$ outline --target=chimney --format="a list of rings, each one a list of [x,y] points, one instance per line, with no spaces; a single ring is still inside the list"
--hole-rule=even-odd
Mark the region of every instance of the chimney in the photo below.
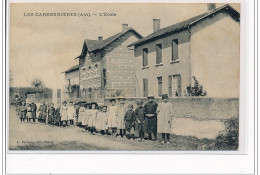
[[[214,3],[207,3],[207,9],[208,11],[212,10],[216,8],[216,4]]]
[[[159,30],[160,30],[160,19],[153,19],[153,31],[155,32]]]
[[[103,37],[102,36],[98,36],[98,41],[102,41],[103,39]]]
[[[125,32],[128,28],[128,24],[122,24],[122,32]]]

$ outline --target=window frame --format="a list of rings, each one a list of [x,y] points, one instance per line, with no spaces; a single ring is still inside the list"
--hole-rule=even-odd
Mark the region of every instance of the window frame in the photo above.
[[[171,43],[172,56],[171,61],[174,62],[178,62],[179,60],[179,39],[173,39]],[[177,49],[174,47],[174,42],[176,47],[177,45]],[[177,50],[177,56],[174,55],[176,55],[175,52]],[[176,50],[173,49],[175,48]],[[176,57],[178,58],[175,58]]]
[[[142,67],[148,67],[148,48],[143,48],[142,51],[143,56],[142,57]]]

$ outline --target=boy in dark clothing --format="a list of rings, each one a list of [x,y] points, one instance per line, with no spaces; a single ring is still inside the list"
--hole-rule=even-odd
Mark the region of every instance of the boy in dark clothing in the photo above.
[[[35,122],[36,116],[37,107],[35,103],[32,101],[31,106],[31,113],[33,122]]]
[[[139,135],[139,142],[141,142],[144,138],[144,127],[145,113],[144,115],[145,108],[143,106],[143,101],[137,101],[138,108],[136,108],[135,113],[135,119],[136,117],[135,123],[135,127],[137,128],[134,128],[138,131]]]
[[[53,106],[55,105],[52,103],[49,104],[48,115],[48,124],[52,124],[53,122],[55,112],[55,108]]]
[[[134,127],[135,119],[135,112],[133,110],[133,105],[128,105],[128,110],[125,114],[124,119],[125,126],[127,138],[128,139],[134,138],[134,134],[132,134],[130,132],[133,127]],[[131,134],[131,136],[129,135]]]

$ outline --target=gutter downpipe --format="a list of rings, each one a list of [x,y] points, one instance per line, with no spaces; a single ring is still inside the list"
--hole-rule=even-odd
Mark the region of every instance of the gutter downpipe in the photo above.
[[[189,46],[189,83],[190,87],[191,85],[192,79],[191,81],[192,77],[192,73],[191,66],[192,68],[191,57],[191,35],[190,24],[188,24],[187,29],[188,27],[189,37],[189,41],[190,39]]]

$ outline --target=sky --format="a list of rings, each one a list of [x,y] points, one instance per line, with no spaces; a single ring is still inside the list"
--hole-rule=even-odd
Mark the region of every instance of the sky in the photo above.
[[[139,3],[123,4],[109,3],[105,4],[89,3],[36,3],[11,3],[10,8],[9,62],[9,67],[13,76],[13,86],[24,87],[32,86],[29,83],[36,77],[42,79],[47,88],[60,88],[64,81],[64,74],[61,72],[79,63],[74,58],[81,54],[83,43],[85,39],[97,39],[98,36],[103,36],[105,39],[121,31],[124,23],[131,27],[143,36],[146,36],[154,31],[152,21],[154,18],[161,19],[160,26],[163,28],[207,11],[207,5],[200,3],[163,3],[159,4],[153,3]],[[76,13],[76,16],[36,16],[38,13]],[[235,9],[240,12],[240,4],[229,4]],[[117,16],[99,16],[100,13],[112,13]],[[89,14],[93,16],[77,16],[80,13]],[[217,4],[218,7],[225,4]],[[98,14],[95,16],[92,14]]]

